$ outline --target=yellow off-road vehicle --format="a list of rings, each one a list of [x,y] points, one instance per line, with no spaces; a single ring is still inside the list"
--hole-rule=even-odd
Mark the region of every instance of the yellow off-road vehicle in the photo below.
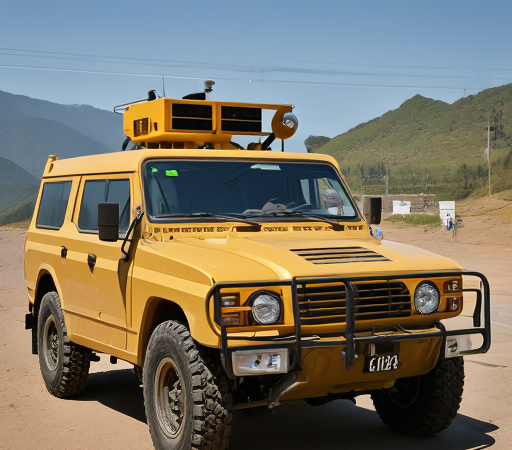
[[[313,405],[370,393],[382,421],[396,431],[417,437],[445,430],[457,413],[463,389],[463,355],[486,352],[490,345],[490,301],[488,281],[481,273],[465,272],[457,262],[421,249],[372,237],[370,224],[380,223],[381,198],[366,198],[362,213],[349,191],[336,160],[326,155],[269,151],[271,142],[292,137],[298,124],[290,105],[249,104],[209,101],[204,94],[177,100],[154,97],[124,106],[124,130],[136,147],[130,151],[62,160],[49,156],[25,246],[25,275],[30,307],[25,326],[32,331],[33,353],[38,353],[42,376],[50,394],[65,398],[85,391],[90,364],[100,352],[133,363],[143,385],[146,414],[156,449],[223,449],[228,446],[232,410],[255,407],[272,408],[282,403],[304,400]],[[472,328],[447,331],[441,320],[460,315],[466,295],[476,297]],[[243,148],[233,141],[233,135],[268,136]],[[262,120],[267,111],[274,111],[271,133],[263,131]],[[480,335],[481,346],[472,349],[470,337]],[[472,286],[465,285],[468,276],[474,277]]]

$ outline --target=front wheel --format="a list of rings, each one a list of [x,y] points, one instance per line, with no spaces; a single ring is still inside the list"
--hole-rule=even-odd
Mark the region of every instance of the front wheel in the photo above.
[[[143,371],[143,385],[145,408],[153,444],[157,450],[170,450],[201,449],[222,450],[228,447],[231,426],[231,412],[232,400],[227,378],[222,373],[219,367],[204,354],[198,350],[187,328],[175,321],[168,321],[159,325],[152,334],[148,346]]]
[[[462,357],[440,360],[434,369],[426,375],[421,376],[398,379],[393,387],[389,389],[383,389],[372,394],[372,399],[377,412],[384,423],[392,429],[402,434],[414,436],[427,436],[435,434],[447,428],[455,417],[459,408],[462,397],[464,381],[464,365]]]

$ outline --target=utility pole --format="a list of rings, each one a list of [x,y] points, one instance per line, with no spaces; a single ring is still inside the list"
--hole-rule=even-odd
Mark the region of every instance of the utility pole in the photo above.
[[[488,117],[488,121],[487,134],[488,134],[487,138],[487,150],[488,170],[488,184],[489,196],[491,196],[491,172],[490,151],[490,120]]]

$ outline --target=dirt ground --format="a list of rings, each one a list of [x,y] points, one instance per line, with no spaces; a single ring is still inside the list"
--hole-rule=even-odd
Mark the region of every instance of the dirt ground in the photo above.
[[[465,450],[491,447],[497,449],[510,449],[512,438],[512,298],[510,287],[512,262],[512,199],[502,195],[486,201],[466,202],[460,206],[459,213],[465,223],[456,236],[440,228],[412,227],[386,222],[381,226],[385,238],[413,244],[456,259],[467,269],[481,271],[490,280],[492,300],[492,346],[488,354],[465,357],[466,376],[464,398],[458,415],[449,429],[431,438],[418,439],[403,437],[387,429],[380,421],[368,396],[357,397],[357,405],[341,400],[317,408],[304,403],[281,406],[273,412],[252,418],[241,412],[234,413],[231,449],[313,449],[326,450],[342,448],[359,449],[410,449]],[[153,449],[145,417],[142,393],[128,364],[121,362],[112,366],[104,355],[99,363],[93,363],[87,393],[72,400],[60,400],[46,393],[39,370],[37,357],[31,354],[30,333],[24,330],[24,315],[28,307],[23,275],[23,257],[24,229],[0,228],[0,315],[1,319],[0,348],[0,449],[119,449],[136,448],[142,450]],[[469,316],[470,312],[465,308],[462,315]]]

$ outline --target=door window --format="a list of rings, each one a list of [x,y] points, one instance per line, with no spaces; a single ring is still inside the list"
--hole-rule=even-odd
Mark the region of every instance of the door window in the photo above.
[[[92,180],[86,181],[83,192],[82,200],[78,222],[78,226],[81,232],[98,232],[98,204],[106,202],[119,203],[119,214],[120,234],[125,234],[129,226],[130,212],[130,187],[129,180],[110,180]]]

